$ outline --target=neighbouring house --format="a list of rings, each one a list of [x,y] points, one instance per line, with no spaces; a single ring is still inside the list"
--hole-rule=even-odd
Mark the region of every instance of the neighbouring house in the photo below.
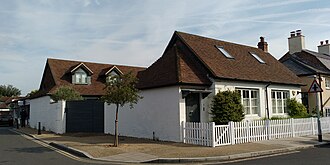
[[[317,93],[320,95],[320,108],[326,116],[330,116],[330,45],[328,40],[324,41],[321,41],[317,52],[310,50],[305,48],[305,37],[302,33],[300,29],[296,31],[292,31],[288,39],[289,51],[278,61],[282,62],[282,63],[299,77],[300,77],[304,84],[307,84],[301,88],[302,102],[307,108],[310,114],[315,110],[316,104],[315,93],[308,93],[310,87],[313,81],[315,75],[317,81],[320,85],[324,92]]]
[[[56,133],[75,132],[100,132],[104,133],[104,103],[98,99],[105,94],[104,88],[106,83],[112,75],[124,74],[131,72],[136,75],[138,71],[144,70],[146,68],[96,63],[77,61],[54,59],[47,59],[40,86],[39,91],[29,98],[30,106],[30,127],[38,128],[38,124],[40,121],[42,129],[52,131]],[[50,97],[60,86],[69,86],[81,94],[84,100],[80,101],[62,101],[54,102]]]
[[[139,82],[137,86],[140,90],[140,93],[143,97],[131,111],[127,105],[120,110],[119,117],[119,133],[120,135],[182,142],[182,122],[211,122],[210,108],[213,96],[220,91],[231,90],[235,90],[240,93],[245,113],[245,120],[261,119],[267,117],[278,116],[280,117],[287,116],[286,99],[293,98],[300,100],[298,93],[302,84],[300,80],[297,76],[271,55],[268,51],[268,45],[261,36],[257,48],[253,47],[180,32],[175,32],[161,57],[145,70],[138,72]],[[105,109],[105,133],[114,134],[114,119],[115,107],[106,105]]]

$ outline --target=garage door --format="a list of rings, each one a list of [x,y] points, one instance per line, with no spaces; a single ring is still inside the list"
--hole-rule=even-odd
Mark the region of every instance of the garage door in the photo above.
[[[104,103],[100,101],[96,100],[83,100],[79,101],[67,101],[66,104],[66,133],[81,132],[105,133],[104,132]]]

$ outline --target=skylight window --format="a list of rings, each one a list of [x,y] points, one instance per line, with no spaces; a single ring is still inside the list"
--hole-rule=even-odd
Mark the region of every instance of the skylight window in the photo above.
[[[234,57],[229,54],[223,47],[216,46],[221,53],[226,57],[232,59],[234,59]]]
[[[261,59],[257,54],[253,53],[250,52],[251,55],[259,62],[263,64],[267,63]]]

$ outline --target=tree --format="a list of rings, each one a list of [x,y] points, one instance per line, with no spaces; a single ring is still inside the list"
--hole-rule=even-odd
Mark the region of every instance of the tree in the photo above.
[[[236,91],[231,91],[227,90],[229,91],[225,91],[217,93],[214,97],[212,102],[211,113],[213,116],[213,121],[217,124],[226,124],[230,121],[241,121],[244,119],[244,115],[243,106],[241,102],[240,94]]]
[[[17,96],[21,95],[21,91],[17,88],[11,85],[0,85],[0,97],[4,96],[8,97]]]
[[[287,99],[287,103],[288,113],[290,116],[290,117],[295,118],[302,118],[309,117],[309,115],[308,115],[306,107],[301,103],[299,103],[296,99],[292,98],[293,99]]]
[[[26,97],[29,97],[37,93],[39,90],[31,90],[33,91],[29,91],[31,92],[27,94]]]
[[[51,97],[54,101],[64,100],[68,101],[73,100],[81,100],[83,99],[79,93],[69,86],[62,86],[58,88]]]
[[[132,75],[132,73],[128,73],[120,76],[116,75],[111,77],[107,83],[106,84],[106,88],[105,86],[106,93],[102,98],[104,101],[108,103],[108,105],[113,104],[116,106],[115,127],[115,135],[114,146],[117,147],[118,145],[118,114],[119,106],[122,107],[126,104],[130,104],[130,108],[133,108],[133,104],[137,104],[138,100],[143,98],[138,94],[139,90],[134,86],[137,82],[137,78]]]

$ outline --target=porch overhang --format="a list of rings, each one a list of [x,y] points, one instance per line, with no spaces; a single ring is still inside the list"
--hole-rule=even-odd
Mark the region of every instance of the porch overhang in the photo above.
[[[183,99],[187,96],[192,93],[198,93],[202,94],[202,98],[204,99],[206,97],[211,93],[213,92],[210,90],[206,90],[190,89],[183,89],[181,90],[182,94],[182,99]]]

